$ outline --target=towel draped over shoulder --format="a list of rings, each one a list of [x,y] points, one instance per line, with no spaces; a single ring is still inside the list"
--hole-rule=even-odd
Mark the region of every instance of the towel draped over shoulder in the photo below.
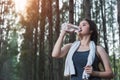
[[[74,75],[75,74],[75,70],[73,62],[72,57],[75,52],[79,47],[80,45],[80,41],[75,41],[72,45],[67,55],[65,63],[64,76]],[[92,65],[93,62],[95,58],[95,54],[96,48],[94,41],[90,41],[89,48],[90,46],[90,51],[88,56],[86,66],[88,65]],[[83,79],[88,79],[90,75],[85,72],[85,71],[84,69],[82,76]]]

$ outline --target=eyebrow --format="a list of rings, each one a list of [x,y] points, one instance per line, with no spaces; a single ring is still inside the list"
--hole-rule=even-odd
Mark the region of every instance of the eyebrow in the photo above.
[[[87,22],[82,22],[81,24],[89,24]],[[80,24],[79,25],[80,25]]]

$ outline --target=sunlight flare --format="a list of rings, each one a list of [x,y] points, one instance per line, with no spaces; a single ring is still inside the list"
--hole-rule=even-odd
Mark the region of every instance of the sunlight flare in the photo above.
[[[17,12],[19,12],[24,11],[27,3],[27,0],[13,0],[15,4],[16,13]]]

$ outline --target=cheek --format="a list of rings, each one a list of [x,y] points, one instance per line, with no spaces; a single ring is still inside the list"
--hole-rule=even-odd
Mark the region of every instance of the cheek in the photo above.
[[[90,32],[89,28],[88,27],[83,29],[83,33],[89,34]]]

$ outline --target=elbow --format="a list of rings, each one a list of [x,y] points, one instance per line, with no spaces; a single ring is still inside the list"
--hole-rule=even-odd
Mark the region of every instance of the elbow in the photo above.
[[[59,58],[59,55],[52,53],[52,57],[55,58]]]
[[[113,72],[110,73],[111,78],[114,78],[115,76]]]
[[[113,77],[114,79],[114,75],[113,72],[108,72],[108,78],[112,79]]]
[[[52,55],[53,58],[56,57],[56,56],[53,52]]]
[[[52,54],[52,57],[54,58],[58,57],[56,55]]]

